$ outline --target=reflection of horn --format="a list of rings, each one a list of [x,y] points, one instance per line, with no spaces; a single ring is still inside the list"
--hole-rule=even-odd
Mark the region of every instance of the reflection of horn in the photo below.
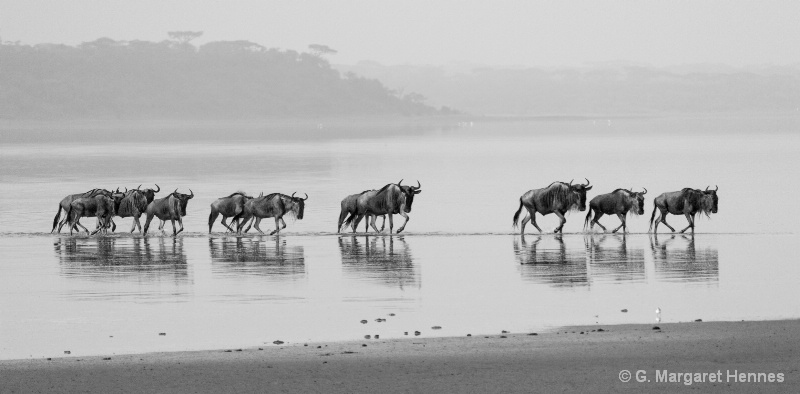
[[[642,195],[647,194],[647,189],[643,187],[644,191],[642,194]]]
[[[397,185],[400,186],[401,184],[403,179],[401,179],[398,183]]]
[[[303,193],[305,194],[305,198],[303,199],[304,201],[308,199],[308,197],[307,193]]]
[[[160,192],[160,187],[156,184],[155,184],[157,188],[158,189],[154,191],[157,192],[155,193]]]

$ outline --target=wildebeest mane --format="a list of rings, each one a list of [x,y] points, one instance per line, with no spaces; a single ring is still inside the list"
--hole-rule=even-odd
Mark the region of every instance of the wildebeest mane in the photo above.
[[[611,193],[618,193],[616,192],[622,191],[629,195],[630,195],[633,193],[627,189],[622,188],[618,188]]]
[[[144,194],[137,190],[132,190],[121,200],[117,215],[122,216],[133,216],[136,211],[140,212],[145,212],[148,203]]]
[[[389,192],[389,188],[395,184],[390,183],[381,188],[376,194],[374,198],[375,204],[375,208],[380,212],[393,212],[396,210],[395,207],[394,194]]]
[[[250,197],[243,191],[237,191],[233,193],[226,197],[222,197],[225,198],[231,198],[237,195],[241,195],[244,197]]]
[[[568,184],[561,182],[554,182],[546,188],[541,198],[544,205],[549,207],[566,206],[569,211],[577,209],[576,207],[579,197],[572,193]]]

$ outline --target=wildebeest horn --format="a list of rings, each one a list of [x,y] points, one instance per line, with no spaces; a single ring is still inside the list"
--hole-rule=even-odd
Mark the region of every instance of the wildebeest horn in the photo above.
[[[263,191],[261,191],[259,197],[263,197],[264,193],[263,195]]]
[[[192,190],[190,189],[189,188],[191,197],[195,196],[194,195]]]
[[[156,193],[160,191],[160,187],[156,184],[155,184],[157,188],[157,190],[155,190]]]
[[[295,191],[291,196],[293,199],[296,193]]]
[[[718,189],[718,185],[715,185],[715,193]]]
[[[125,188],[125,192],[126,194],[128,190],[126,186]],[[117,190],[118,190],[118,189],[117,188]]]
[[[140,190],[141,184],[138,186],[137,186],[136,190]]]
[[[119,193],[119,188],[117,188],[116,191],[116,193]],[[126,189],[127,191],[127,188]]]
[[[304,201],[308,199],[308,197],[307,193],[303,193],[305,194],[305,198],[303,199]]]
[[[642,194],[642,195],[647,194],[647,189],[643,187],[644,191]]]
[[[710,186],[707,186],[705,190],[705,191],[709,191],[708,190]]]
[[[590,182],[588,179],[589,178],[585,178],[587,182],[584,186],[589,186]]]
[[[418,182],[418,187],[417,185],[416,189],[420,189],[421,187],[421,185],[419,181]]]
[[[400,186],[401,184],[403,179],[401,179],[398,183],[397,185]]]
[[[174,192],[173,193],[173,194],[177,193],[177,189],[178,191],[177,187]]]

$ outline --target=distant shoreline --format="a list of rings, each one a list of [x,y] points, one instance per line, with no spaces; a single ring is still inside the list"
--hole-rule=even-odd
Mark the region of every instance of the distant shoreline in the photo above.
[[[434,338],[414,337],[403,339],[298,344],[204,351],[66,358],[0,361],[3,389],[18,392],[60,391],[107,392],[376,392],[543,392],[566,391],[618,392],[623,390],[666,392],[701,388],[703,392],[785,392],[797,390],[800,376],[797,366],[800,361],[800,320],[713,322],[565,327],[542,333],[501,333],[463,337]],[[656,374],[664,371],[678,373],[721,374],[723,382],[657,382]],[[737,382],[728,376],[740,373],[782,374],[783,382]],[[623,371],[631,371],[631,382],[622,382]]]

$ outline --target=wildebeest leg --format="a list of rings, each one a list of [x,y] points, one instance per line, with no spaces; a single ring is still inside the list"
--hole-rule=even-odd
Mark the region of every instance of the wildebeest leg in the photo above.
[[[599,223],[599,219],[604,215],[604,213],[599,211],[595,211],[595,215],[594,219],[590,222],[590,230],[592,230],[594,225],[595,224],[597,224],[601,229],[602,227],[603,232],[606,232],[607,230],[603,225]]]
[[[382,226],[380,232],[383,232],[385,228],[386,221],[386,217],[385,215],[381,215],[382,221]],[[377,221],[377,216],[376,219]]]
[[[685,217],[687,218],[688,223],[689,223],[687,227],[680,231],[680,233],[684,233],[687,229],[691,228],[692,230],[692,235],[694,232],[694,214],[686,213],[685,213]]]
[[[564,216],[561,212],[557,211],[554,211],[554,213],[558,216],[560,220],[560,224],[554,231],[554,233],[559,233],[559,232],[563,233],[563,226],[565,225],[566,221],[565,217]]]
[[[616,233],[620,228],[623,228],[623,233],[627,232],[626,231],[626,222],[625,215],[620,213],[617,213],[618,218],[621,220],[621,224],[617,228],[612,231],[612,233]]]
[[[146,235],[153,217],[153,215],[148,214],[146,220],[146,221],[142,235]]]
[[[656,225],[654,231],[655,232],[657,232],[658,223],[660,222],[664,224],[666,226],[673,232],[675,232],[675,229],[666,222],[667,210],[661,208],[660,212],[660,216],[659,220],[656,221]]]
[[[388,214],[389,222],[389,234],[392,234],[393,226],[393,216],[392,214]],[[401,211],[402,213],[402,210]]]
[[[355,233],[357,232],[357,228],[360,223],[360,221],[364,218],[365,214],[358,214],[356,218],[353,220],[352,225],[352,232]]]
[[[139,219],[140,216],[138,215],[134,215],[133,217],[132,226],[130,232],[131,233],[133,233],[138,226],[139,229],[141,233],[141,225]]]
[[[399,233],[403,231],[408,222],[410,218],[409,217],[404,210],[401,209],[399,214],[405,218],[405,220],[403,224],[397,231],[397,233]]]
[[[225,226],[228,230],[228,232],[235,232],[226,222],[226,221],[228,217],[224,215],[223,214],[221,222],[223,226]]]
[[[372,228],[374,229],[376,233],[379,233],[383,231],[381,229],[380,232],[377,228],[376,224],[377,220],[377,215],[370,215],[371,223]]]
[[[172,219],[170,219],[173,229],[173,236],[177,235],[177,232],[175,224],[175,219],[170,218]]]
[[[159,219],[160,221],[159,228],[157,229],[161,230],[162,234],[162,235],[166,235],[166,233],[164,229],[166,222],[167,221]]]
[[[180,228],[174,235],[176,236],[178,234],[184,230],[184,227],[182,222],[182,218],[180,217],[178,217],[178,221]],[[173,228],[174,226],[174,220],[173,222]]]
[[[530,217],[529,219],[531,223],[539,232],[540,233],[542,233],[542,231],[540,227],[538,225],[536,221],[535,210],[534,208],[530,208],[528,209]]]
[[[260,228],[260,224],[261,218],[259,217],[255,217],[253,221],[252,225],[259,233],[264,234],[264,233]],[[249,231],[249,226],[248,229]],[[246,230],[245,232],[247,232]]]
[[[275,230],[269,234],[272,235],[273,235],[280,232],[281,229],[286,227],[286,226],[285,222],[283,222],[282,217],[276,216],[275,219]],[[282,222],[283,226],[284,227],[279,227],[279,223],[281,223]]]
[[[80,219],[79,217],[73,225],[72,223],[72,227],[74,227],[76,231],[80,231],[78,229],[78,226],[84,230],[88,235],[89,231],[89,230],[80,223]]]

